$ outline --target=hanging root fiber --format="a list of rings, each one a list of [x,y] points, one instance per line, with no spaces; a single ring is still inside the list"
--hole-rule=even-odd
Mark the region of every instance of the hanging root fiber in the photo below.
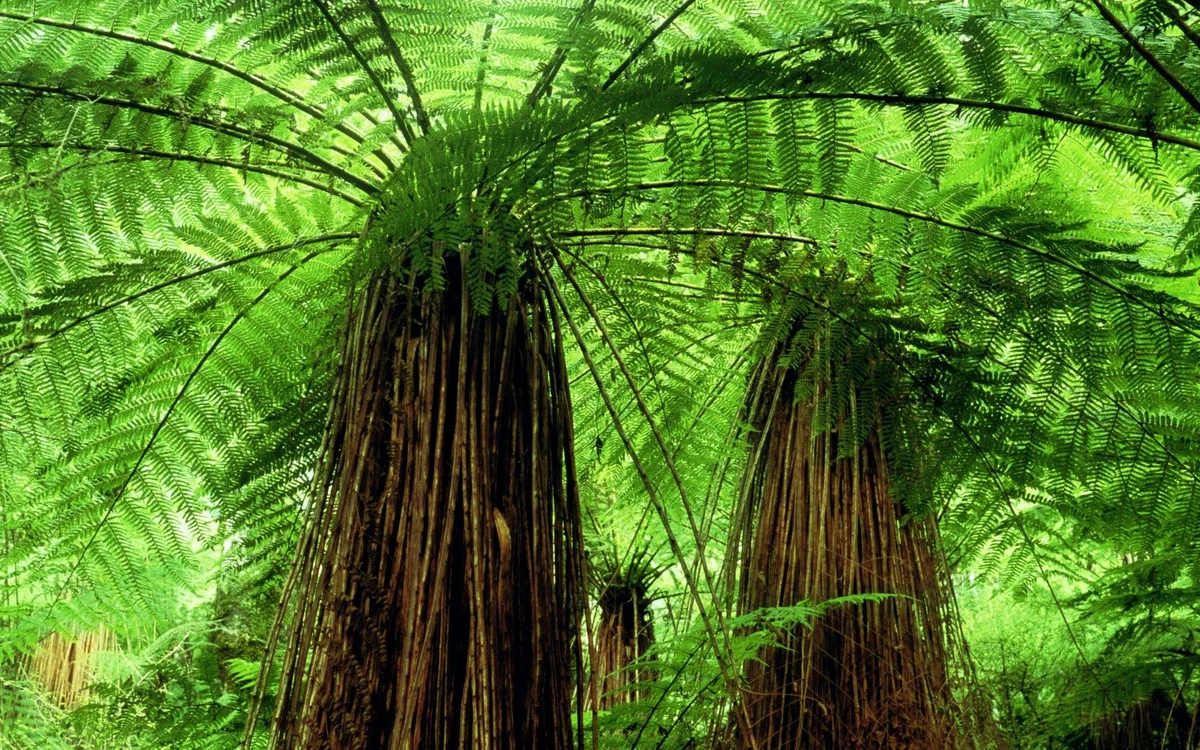
[[[275,727],[276,747],[391,749],[445,748],[556,749],[570,746],[570,702],[579,672],[580,530],[571,448],[571,415],[560,337],[549,320],[536,273],[526,274],[516,293],[479,312],[457,255],[447,258],[441,289],[417,289],[416,273],[387,273],[364,285],[351,311],[311,523],[294,576],[291,635],[286,648]]]
[[[765,648],[745,667],[746,688],[742,695],[752,729],[740,733],[739,746],[749,748],[941,748],[957,746],[947,676],[945,579],[935,562],[936,527],[930,518],[900,524],[904,512],[890,492],[889,467],[882,445],[880,407],[855,402],[859,385],[837,385],[838,357],[827,358],[802,380],[795,369],[780,366],[779,349],[754,371],[748,414],[760,437],[737,525],[730,535],[741,545],[738,599],[743,614],[765,607],[786,607],[805,601],[817,604],[846,595],[880,593],[896,595],[881,601],[832,607],[807,627],[780,634],[780,645]]]

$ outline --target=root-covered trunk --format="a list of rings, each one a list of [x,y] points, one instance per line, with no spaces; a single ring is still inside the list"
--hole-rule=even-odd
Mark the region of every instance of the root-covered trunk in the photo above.
[[[738,608],[743,612],[867,593],[895,593],[884,601],[834,607],[807,627],[784,634],[782,646],[766,648],[746,666],[744,700],[754,740],[742,733],[739,745],[749,748],[949,747],[955,744],[948,714],[947,656],[943,630],[945,582],[934,559],[936,528],[930,518],[901,524],[902,511],[890,492],[888,462],[882,447],[878,413],[858,421],[860,441],[848,440],[849,414],[829,419],[834,429],[821,429],[818,422],[822,399],[830,399],[829,375],[803,387],[809,392],[796,401],[797,374],[768,360],[758,369],[752,393],[759,394],[749,416],[763,433],[738,531],[742,551]],[[849,442],[839,457],[839,439]]]
[[[560,344],[533,276],[503,309],[475,312],[455,260],[444,291],[413,292],[395,275],[376,279],[361,292],[351,315],[325,453],[312,527],[297,568],[292,635],[287,650],[275,728],[276,745],[289,748],[438,748],[559,749],[570,745],[570,704],[578,662],[580,532],[571,451],[571,414]]]
[[[88,700],[88,687],[96,673],[95,657],[102,652],[117,649],[117,639],[112,632],[101,626],[94,631],[81,633],[73,638],[66,637],[54,631],[40,641],[30,660],[29,673],[45,691],[54,697],[62,707],[72,708]]]
[[[644,587],[622,580],[606,587],[599,597],[600,614],[593,654],[595,674],[592,689],[599,695],[591,697],[598,710],[608,710],[621,703],[640,700],[647,697],[647,692],[637,690],[637,684],[653,678],[652,672],[636,663],[644,660],[647,652],[654,643],[654,630],[648,595]]]

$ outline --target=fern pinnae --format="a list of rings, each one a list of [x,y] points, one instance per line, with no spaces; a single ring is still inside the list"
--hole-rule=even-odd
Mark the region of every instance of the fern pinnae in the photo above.
[[[573,37],[577,28],[592,11],[595,5],[595,0],[581,0],[578,9],[571,17],[562,39],[549,57],[542,65],[539,71],[541,75],[536,80],[534,86],[526,98],[526,106],[530,109],[534,109],[540,100],[548,94],[564,63],[574,43]]]
[[[412,69],[404,57],[395,39],[379,5],[377,0],[366,0],[370,14],[388,53],[402,77],[406,86],[406,92],[412,103],[415,118],[423,134],[428,135],[430,127],[430,122],[419,94]]]
[[[244,71],[231,64],[184,49],[166,41],[157,41],[133,34],[92,26],[86,24],[36,16],[31,14],[0,10],[0,18],[106,38],[121,42],[143,46],[191,61],[220,71],[240,80],[311,116],[319,119],[324,117],[323,112],[315,106],[304,101],[301,96],[252,73]],[[341,124],[338,129],[344,134],[356,140],[362,137],[348,126]]]
[[[354,58],[363,72],[367,75],[377,91],[381,99],[391,113],[397,127],[403,135],[409,145],[415,140],[415,136],[405,116],[396,105],[393,97],[384,85],[378,74],[372,67],[352,39],[347,35],[339,21],[333,15],[330,7],[326,0],[311,0],[326,21],[338,36],[344,46]]]
[[[1114,28],[1149,66],[1153,68],[1158,75],[1198,114],[1200,114],[1200,100],[1164,63],[1133,34],[1101,0],[1092,0],[1092,5],[1096,8],[1107,23]]]
[[[1018,240],[1011,239],[999,233],[912,211],[856,198],[806,190],[800,193],[806,197],[864,207],[977,236],[1021,250],[1061,266],[1106,288],[1128,302],[1142,308],[1160,318],[1163,322],[1200,337],[1200,331],[1181,321],[1167,317],[1163,312],[1140,295],[1069,259]],[[725,185],[737,188],[737,183],[723,183],[719,181],[698,180],[690,181],[651,183],[627,186],[623,189],[648,190],[666,189],[688,185],[699,187]],[[585,234],[621,234],[623,230],[575,230],[563,236],[581,236]],[[787,191],[776,186],[751,185],[751,189],[782,193]],[[765,236],[762,232],[751,234]]]
[[[40,337],[19,347],[11,349],[3,353],[7,360],[0,367],[0,372],[16,363],[18,354],[22,356],[48,341],[61,335],[99,315],[158,291],[220,270],[259,258],[314,244],[346,242],[357,237],[357,233],[341,233],[301,239],[288,244],[261,250],[230,260],[217,263],[208,267],[158,283],[112,302],[101,305]]]
[[[0,148],[59,150],[68,149],[88,155],[98,153],[110,153],[125,154],[146,159],[156,159],[172,162],[192,163],[227,168],[238,172],[262,174],[322,191],[339,198],[358,208],[362,208],[366,204],[358,197],[300,174],[290,173],[274,167],[201,156],[180,152],[169,152],[112,145],[101,145],[82,143],[15,142],[0,144]],[[109,165],[120,166],[122,161],[91,163],[92,169]],[[56,173],[61,176],[64,172],[60,170]]]
[[[372,196],[379,191],[374,184],[332,163],[308,149],[269,134],[211,118],[192,115],[165,107],[143,103],[138,101],[105,96],[95,97],[60,87],[7,81],[0,81],[0,89],[15,89],[28,94],[53,96],[94,105],[99,104],[121,109],[141,112],[173,121],[181,121],[241,140],[249,145],[266,144],[290,155],[308,162],[322,171],[347,183]]]
[[[663,21],[650,32],[643,40],[633,47],[628,55],[606,78],[599,88],[602,92],[608,90],[637,60],[648,49],[653,45],[657,38],[670,29],[677,19],[693,5],[696,0],[685,0],[664,17]]]
[[[948,96],[921,95],[877,94],[872,93],[807,91],[802,93],[733,95],[724,95],[701,101],[698,103],[737,103],[745,100],[756,101],[772,101],[780,99],[803,99],[831,101],[845,100],[867,102],[901,108],[915,106],[947,106],[1029,116],[1067,124],[1079,128],[1084,131],[1093,130],[1110,132],[1182,147],[1189,150],[1200,150],[1200,142],[1177,134],[1149,130],[1144,128],[1113,121],[1096,119],[1041,107],[1015,103],[995,102]]]
[[[63,597],[85,557],[126,492],[176,408],[184,398],[191,384],[228,334],[249,313],[251,309],[265,298],[275,286],[265,287],[259,295],[235,315],[204,352],[198,362],[185,379],[163,416],[158,422],[130,471],[107,505],[92,533],[84,543],[75,561],[67,572],[56,596],[47,609],[47,616]],[[316,256],[316,252],[310,254],[279,276],[276,283],[281,283],[305,262]]]

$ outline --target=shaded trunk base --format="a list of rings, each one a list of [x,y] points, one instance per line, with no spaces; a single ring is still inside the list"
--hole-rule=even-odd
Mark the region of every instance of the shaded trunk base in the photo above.
[[[95,657],[101,652],[114,650],[118,647],[115,635],[102,626],[93,631],[82,633],[71,639],[56,632],[48,635],[40,641],[28,663],[28,674],[64,708],[74,708],[88,700],[88,688],[96,673]]]
[[[897,595],[882,601],[836,606],[807,627],[785,633],[779,646],[766,648],[746,668],[743,701],[752,727],[737,738],[739,748],[945,748],[957,745],[946,666],[944,581],[935,562],[936,528],[931,519],[900,524],[901,511],[889,492],[888,468],[876,419],[867,420],[866,438],[839,456],[839,439],[848,428],[843,419],[834,430],[821,430],[814,424],[826,386],[818,386],[814,395],[794,402],[795,375],[767,361],[755,374],[759,394],[779,393],[779,398],[762,398],[753,420],[766,433],[738,529],[743,551],[740,574],[739,608],[742,613],[858,594],[885,593]]]
[[[1156,689],[1148,698],[1138,701],[1122,711],[1116,712],[1093,723],[1090,728],[1091,740],[1080,745],[1091,750],[1125,750],[1129,748],[1160,748],[1164,750],[1193,750],[1200,746],[1200,702],[1190,712],[1184,702],[1174,698],[1166,690]]]
[[[569,746],[572,675],[577,672],[580,530],[570,450],[571,416],[560,338],[549,321],[535,277],[503,309],[477,315],[455,266],[445,292],[411,293],[395,276],[375,280],[362,291],[351,315],[311,529],[296,569],[294,623],[287,650],[275,726],[276,746],[289,748],[440,748],[557,749]]]

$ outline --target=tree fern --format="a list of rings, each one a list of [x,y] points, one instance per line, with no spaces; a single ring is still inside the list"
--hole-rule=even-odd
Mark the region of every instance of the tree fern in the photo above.
[[[710,723],[737,713],[743,659],[752,651],[726,609],[737,565],[723,566],[743,474],[754,465],[742,407],[749,372],[772,351],[783,365],[800,365],[819,332],[860,346],[863,354],[829,385],[828,428],[851,398],[880,399],[865,362],[887,362],[916,415],[881,426],[896,493],[914,518],[937,516],[952,564],[1005,574],[1015,588],[1060,587],[1080,558],[1095,552],[1140,562],[1169,556],[1177,580],[1194,583],[1200,552],[1196,489],[1199,326],[1192,284],[1196,251],[1196,38],[1187,15],[1169,3],[1114,4],[652,3],[642,0],[550,3],[459,0],[412,6],[383,1],[62,2],[0,9],[0,422],[5,659],[73,620],[115,621],[148,611],[165,579],[183,587],[213,546],[229,544],[241,572],[267,591],[284,585],[292,549],[307,529],[332,394],[352,363],[341,350],[352,295],[401,263],[426,294],[454,290],[459,261],[475,316],[503,310],[533,274],[545,280],[546,324],[557,318],[574,414],[581,481],[610,471],[638,526],[672,541],[668,575],[685,595],[659,632],[693,639],[707,670],[682,678]],[[1095,594],[1139,579],[1140,566],[1114,563]],[[1149,627],[1114,634],[1112,646],[1159,643]],[[684,726],[688,703],[650,689]],[[845,455],[870,432],[856,425],[846,435]]]

